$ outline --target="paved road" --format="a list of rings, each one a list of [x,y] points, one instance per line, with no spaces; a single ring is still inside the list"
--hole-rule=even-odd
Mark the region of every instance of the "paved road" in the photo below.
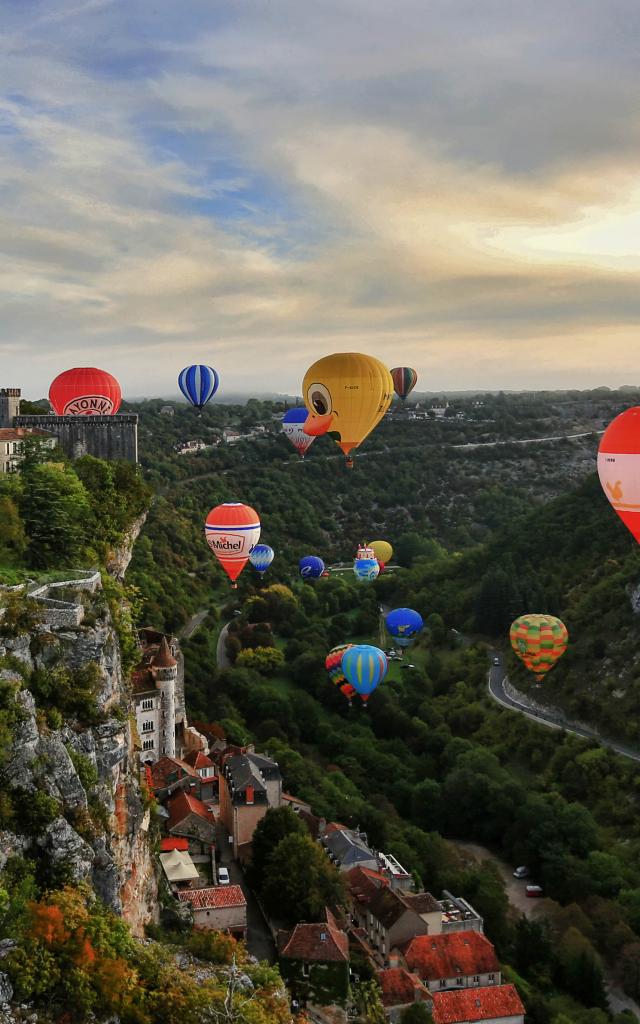
[[[586,726],[567,720],[560,720],[557,713],[551,710],[541,710],[529,704],[526,700],[515,699],[509,696],[505,690],[504,685],[508,681],[505,670],[503,657],[499,651],[490,651],[491,663],[488,682],[489,692],[492,698],[504,707],[517,712],[547,727],[565,731],[588,740],[593,740],[621,755],[636,761],[640,761],[640,751],[624,744],[600,735]],[[493,664],[497,658],[498,664]]]
[[[253,893],[248,886],[242,869],[238,863],[233,860],[230,845],[228,841],[228,832],[219,820],[216,826],[216,845],[218,853],[218,864],[223,864],[228,867],[231,883],[239,885],[242,889],[247,901],[247,950],[260,961],[266,960],[270,963],[274,963],[276,959],[276,947],[263,915]]]
[[[198,611],[187,623],[183,628],[180,634],[180,639],[187,640],[191,638],[205,619],[208,613],[208,609],[205,608]]]
[[[230,668],[231,664],[226,652],[226,641],[230,624],[228,621],[221,629],[218,639],[216,655],[217,665],[220,668]]]
[[[571,439],[577,439],[590,436],[594,434],[599,435],[603,434],[604,430],[598,431],[590,431],[571,434],[549,436],[526,439],[499,440],[488,442],[473,442],[451,445],[449,447],[460,449],[466,448],[489,447],[516,444],[530,444]]]
[[[545,899],[526,897],[525,892],[526,880],[513,879],[512,868],[490,850],[478,844],[465,842],[451,841],[453,845],[480,860],[490,860],[497,866],[505,883],[505,887],[509,903],[530,919],[543,917],[548,906],[549,901]],[[610,1009],[612,1013],[620,1013],[624,1010],[628,1010],[640,1021],[640,1006],[619,987],[612,974],[605,968],[605,977]]]

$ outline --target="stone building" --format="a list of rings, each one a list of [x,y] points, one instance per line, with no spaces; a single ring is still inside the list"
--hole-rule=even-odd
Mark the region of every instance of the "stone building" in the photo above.
[[[227,885],[192,889],[179,892],[177,897],[182,901],[191,905],[195,928],[226,931],[235,937],[242,939],[246,938],[247,924],[247,903],[240,885]]]
[[[75,459],[87,454],[106,460],[122,460],[132,462],[138,462],[138,445],[137,438],[138,416],[134,414],[120,414],[112,416],[92,415],[67,416],[45,415],[27,416],[15,415],[14,426],[43,430],[55,436],[60,447],[70,459]]]
[[[19,388],[0,388],[0,428],[8,428],[13,426],[15,418],[19,415],[21,391]]]
[[[28,430],[24,428],[6,427],[0,426],[0,475],[16,471],[21,461],[24,441],[30,439],[39,442],[43,447],[54,448],[56,444],[56,439],[42,430]]]
[[[279,937],[279,966],[283,980],[294,998],[303,1005],[309,1003],[324,1007],[331,1006],[345,1006],[349,996],[349,947],[347,935],[338,926],[332,915],[327,911],[327,921],[319,923],[300,923],[290,932],[282,933]]]
[[[243,861],[249,860],[253,833],[258,823],[266,814],[268,809],[282,806],[282,779],[277,763],[266,756],[254,753],[244,753],[226,758],[220,776],[220,816],[233,842],[233,856]]]

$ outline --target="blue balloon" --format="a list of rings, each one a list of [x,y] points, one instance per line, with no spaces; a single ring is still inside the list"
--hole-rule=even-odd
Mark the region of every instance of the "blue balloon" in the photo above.
[[[307,419],[309,415],[308,410],[304,407],[299,407],[288,410],[283,416],[282,421],[284,423],[304,423]]]
[[[201,411],[217,391],[219,384],[219,378],[217,372],[211,367],[201,364],[194,364],[182,370],[178,378],[178,384],[181,391],[187,400],[200,411]]]
[[[375,558],[358,558],[354,561],[353,570],[357,579],[362,582],[375,580],[380,572],[380,566],[378,562]]]
[[[302,558],[299,563],[300,576],[304,579],[318,579],[325,571],[325,565],[321,558],[313,555],[309,555]]]
[[[385,653],[378,648],[368,645],[355,645],[346,650],[342,659],[342,670],[346,679],[361,696],[369,696],[384,679],[388,669],[388,663]]]
[[[274,551],[270,546],[263,544],[257,544],[252,550],[249,556],[249,561],[262,577],[270,566],[274,559]]]
[[[422,617],[418,612],[408,608],[399,608],[388,613],[385,619],[386,629],[399,647],[408,647],[413,639],[422,631],[424,624]]]

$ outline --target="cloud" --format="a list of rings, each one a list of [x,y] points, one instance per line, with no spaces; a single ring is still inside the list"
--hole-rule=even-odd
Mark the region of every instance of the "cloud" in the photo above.
[[[177,370],[190,358],[212,360],[230,389],[266,386],[295,392],[309,360],[324,351],[351,348],[370,351],[393,364],[411,362],[433,387],[577,386],[635,380],[639,258],[636,243],[640,201],[635,164],[639,119],[633,103],[638,78],[633,41],[640,16],[632,2],[613,0],[605,9],[594,0],[547,0],[537,5],[410,0],[329,0],[323,5],[248,0],[240,4],[188,0],[178,8],[167,0],[94,0],[24,6],[0,1],[7,28],[0,44],[0,243],[5,271],[0,279],[2,384],[22,384],[41,395],[56,372],[71,362],[93,362],[115,371],[131,393],[172,393]]]

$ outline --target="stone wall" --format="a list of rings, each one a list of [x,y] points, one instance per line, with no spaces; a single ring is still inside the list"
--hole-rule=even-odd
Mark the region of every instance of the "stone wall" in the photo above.
[[[52,415],[20,416],[15,417],[15,425],[32,429],[37,428],[48,432],[56,437],[59,445],[69,458],[74,459],[86,454],[106,460],[123,460],[133,462],[138,462],[137,428],[138,416],[133,414],[110,416],[56,416]]]

